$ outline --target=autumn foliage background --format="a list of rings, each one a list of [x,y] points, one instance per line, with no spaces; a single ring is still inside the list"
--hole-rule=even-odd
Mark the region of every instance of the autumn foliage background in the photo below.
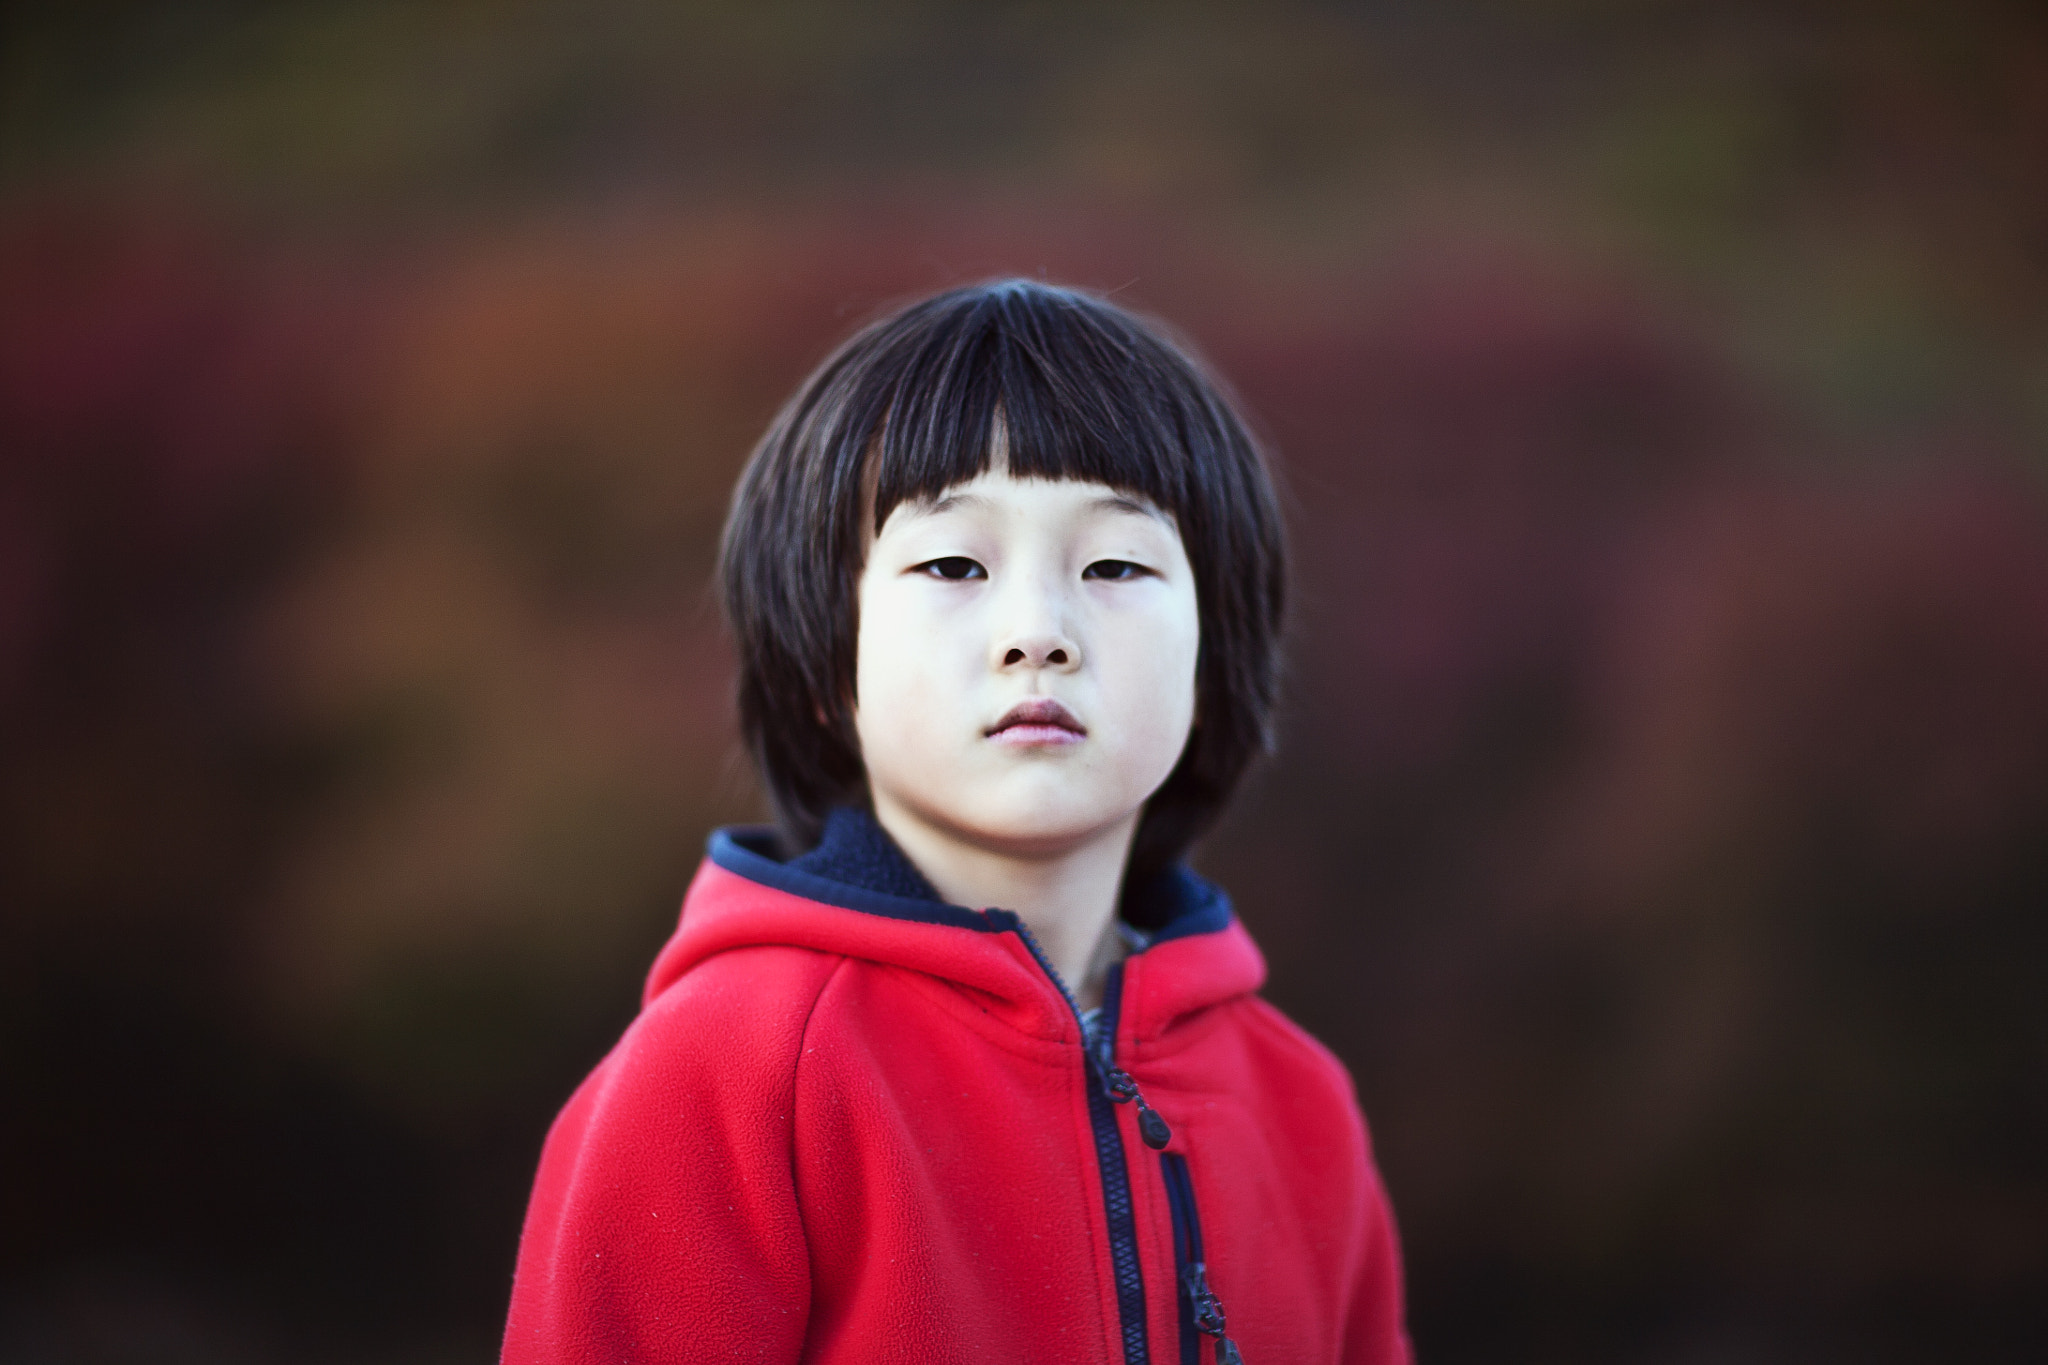
[[[1085,284],[1171,319],[1233,380],[1275,448],[1289,495],[1297,590],[1283,746],[1198,861],[1231,888],[1272,963],[1270,993],[1354,1067],[1405,1232],[1415,1334],[1426,1361],[2023,1361],[2048,1338],[2048,26],[2031,7],[1990,3],[1069,4],[89,2],[7,8],[0,254],[0,1361],[450,1362],[492,1359],[531,1164],[552,1111],[625,1022],[709,829],[763,810],[733,737],[729,658],[707,582],[731,480],[772,411],[828,346],[892,300],[1001,271]]]

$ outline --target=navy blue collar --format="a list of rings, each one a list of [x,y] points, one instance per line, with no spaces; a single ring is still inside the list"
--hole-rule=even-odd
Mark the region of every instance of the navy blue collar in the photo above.
[[[863,889],[906,899],[943,903],[943,899],[868,811],[842,806],[828,814],[818,845],[787,863],[789,868]]]
[[[819,902],[894,918],[953,925],[983,931],[1002,931],[1014,926],[1014,917],[1006,913],[988,916],[946,903],[868,811],[842,807],[829,814],[818,845],[787,862],[775,857],[776,839],[772,830],[735,828],[714,833],[708,851],[712,862],[747,879]],[[1226,928],[1232,915],[1227,895],[1180,863],[1126,889],[1121,916],[1153,942]]]

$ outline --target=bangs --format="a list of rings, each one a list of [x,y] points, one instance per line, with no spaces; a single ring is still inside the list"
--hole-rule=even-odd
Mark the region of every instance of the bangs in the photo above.
[[[849,411],[873,413],[875,429],[849,434],[869,456],[875,532],[899,503],[925,501],[989,471],[1000,448],[1014,477],[1095,482],[1142,498],[1179,518],[1187,509],[1190,458],[1199,439],[1202,398],[1166,363],[1155,340],[1065,293],[1043,287],[1012,286],[989,289],[927,330],[913,330],[879,357]]]

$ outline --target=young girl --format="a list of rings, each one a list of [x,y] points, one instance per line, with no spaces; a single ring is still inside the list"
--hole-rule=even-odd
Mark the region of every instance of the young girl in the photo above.
[[[1336,1059],[1257,996],[1264,963],[1222,894],[1180,862],[1269,739],[1283,591],[1280,529],[1265,463],[1227,401],[1184,352],[1127,312],[1080,292],[1008,280],[938,295],[864,330],[824,363],[779,417],[743,474],[726,530],[722,588],[740,653],[741,724],[777,808],[778,830],[721,830],[686,897],[679,930],[654,964],[638,1020],[574,1096],[550,1132],[524,1230],[504,1350],[505,1362],[807,1361],[1406,1362],[1395,1232],[1348,1076]]]

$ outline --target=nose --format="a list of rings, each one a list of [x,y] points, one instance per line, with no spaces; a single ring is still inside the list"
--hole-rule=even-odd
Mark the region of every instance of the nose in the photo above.
[[[1058,636],[1015,642],[1003,650],[1000,665],[1004,670],[1023,666],[1038,669],[1050,668],[1069,670],[1078,663],[1078,652],[1071,643]]]
[[[1062,595],[1050,585],[1020,585],[1009,596],[1008,627],[997,631],[991,643],[991,663],[998,671],[1035,670],[1073,671],[1081,665],[1082,656],[1078,642],[1065,627]]]

